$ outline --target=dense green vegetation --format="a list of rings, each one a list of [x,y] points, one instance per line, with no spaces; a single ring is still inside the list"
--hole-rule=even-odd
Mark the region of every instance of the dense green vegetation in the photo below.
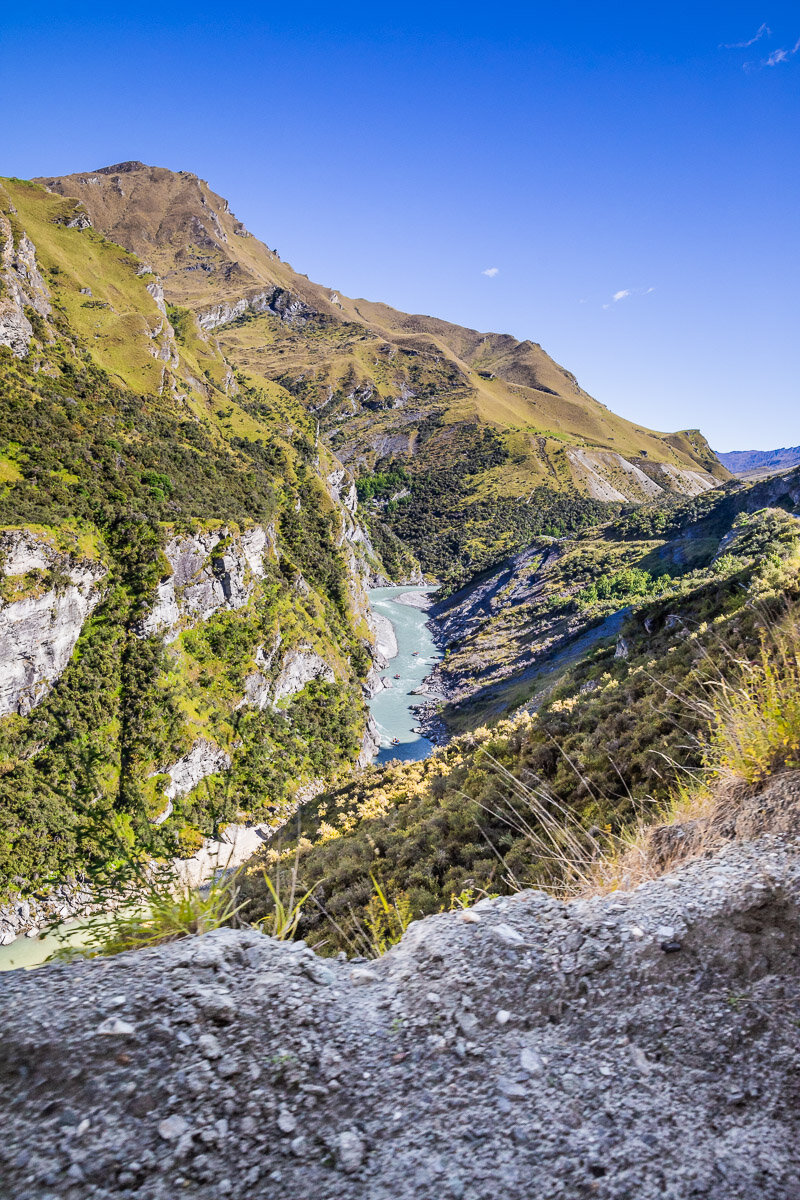
[[[540,838],[546,818],[587,831],[586,850],[620,833],[633,819],[657,811],[687,770],[698,770],[712,712],[710,701],[721,678],[736,676],[741,662],[758,656],[761,632],[800,599],[798,522],[770,511],[738,519],[733,553],[721,570],[687,580],[679,595],[643,600],[624,627],[626,657],[616,657],[614,646],[599,645],[571,667],[536,710],[455,739],[423,763],[385,766],[318,798],[304,808],[297,889],[315,888],[316,904],[306,904],[299,933],[332,949],[353,949],[374,902],[373,874],[387,895],[401,898],[415,917],[450,907],[461,893],[508,892],[524,886],[558,887],[565,867],[555,844],[544,854]],[[254,872],[248,885],[252,913],[269,911],[270,899]],[[644,572],[623,584],[650,586]],[[294,838],[282,850],[288,860],[296,852]]]
[[[538,485],[523,499],[494,494],[485,495],[481,490],[481,473],[506,461],[509,453],[493,430],[472,427],[459,430],[458,461],[421,469],[411,460],[390,459],[379,463],[376,473],[362,477],[356,484],[365,498],[373,498],[372,508],[393,534],[413,549],[424,571],[440,580],[443,595],[462,585],[467,579],[521,548],[538,536],[562,537],[597,524],[620,511],[620,506],[594,501],[573,488],[562,490]],[[399,502],[376,504],[385,493],[390,493],[402,484],[410,493]]]
[[[76,871],[97,879],[191,850],[244,815],[287,827],[303,788],[328,790],[304,805],[284,849],[288,864],[299,853],[298,895],[314,888],[297,933],[349,950],[365,925],[373,944],[384,945],[408,919],[479,895],[529,885],[559,886],[563,863],[531,834],[564,813],[595,847],[669,792],[678,768],[697,768],[709,709],[696,699],[736,660],[755,655],[760,629],[785,599],[798,600],[797,524],[782,511],[793,503],[776,492],[766,512],[743,517],[735,490],[638,508],[594,502],[575,488],[566,449],[588,438],[574,426],[573,383],[532,344],[516,344],[513,385],[495,374],[502,345],[448,347],[448,326],[393,329],[391,309],[379,314],[386,327],[313,315],[311,291],[300,322],[251,312],[206,339],[191,308],[169,303],[166,324],[153,299],[153,278],[140,261],[93,229],[69,228],[76,204],[19,181],[0,192],[12,239],[30,231],[53,311],[26,309],[35,337],[24,360],[0,348],[0,531],[29,527],[58,550],[54,565],[3,579],[1,603],[65,592],[76,564],[96,566],[102,593],[64,673],[30,713],[0,720],[0,892],[41,888]],[[355,485],[373,548],[369,569],[399,581],[422,567],[448,594],[535,541],[521,580],[510,581],[495,624],[451,647],[447,668],[489,694],[498,666],[511,668],[510,691],[445,714],[463,728],[529,701],[531,711],[457,738],[426,762],[345,774],[358,752],[366,715],[361,686],[370,664],[368,630],[351,564],[365,550],[346,541],[348,527],[324,483],[336,464],[323,442],[325,433],[361,471]],[[145,622],[172,569],[166,553],[174,539],[214,534],[202,570],[222,580],[225,556],[255,522],[265,527],[264,568],[243,567],[247,595],[196,616],[183,611],[166,641]],[[612,644],[585,643],[542,683],[536,653],[554,656],[622,609],[626,620],[618,657]],[[274,704],[269,698],[288,650],[323,656],[327,671]],[[189,792],[166,800],[167,769],[206,741],[217,768]],[[626,454],[674,454],[659,437],[639,430],[629,443],[619,419],[595,411],[609,440]],[[275,893],[257,872],[248,883],[250,916],[276,915]],[[675,461],[696,463],[697,447],[689,438]],[[293,299],[288,286],[275,287],[275,306]]]
[[[65,318],[57,315],[57,340],[46,329],[23,361],[0,347],[0,452],[9,465],[0,484],[0,527],[36,527],[64,552],[64,567],[5,582],[15,595],[69,584],[67,566],[86,557],[105,569],[102,600],[80,635],[72,662],[52,690],[28,717],[10,716],[0,723],[0,889],[41,886],[49,877],[105,870],[126,845],[162,855],[195,847],[201,835],[218,833],[224,823],[254,810],[275,821],[299,784],[351,761],[357,752],[365,714],[359,683],[369,664],[350,609],[338,522],[299,430],[291,442],[261,424],[249,436],[221,435],[217,421],[197,416],[167,393],[142,395],[120,386],[90,356]],[[275,527],[280,553],[244,610],[220,614],[165,647],[160,637],[142,637],[139,624],[169,568],[163,553],[167,538],[216,525],[235,530],[254,522]],[[334,684],[309,684],[284,711],[236,709],[257,647],[278,631],[289,645],[300,637],[323,640],[342,677]],[[233,767],[225,776],[212,776],[187,796],[176,800],[172,817],[160,826],[151,823],[164,806],[162,769],[187,752],[198,735],[232,749]],[[249,389],[248,402],[259,404],[257,390]]]

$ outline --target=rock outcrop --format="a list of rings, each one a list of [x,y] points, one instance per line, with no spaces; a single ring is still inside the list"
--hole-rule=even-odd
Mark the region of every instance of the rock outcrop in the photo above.
[[[303,643],[289,650],[283,655],[275,679],[273,667],[282,641],[279,633],[268,650],[262,646],[258,647],[255,654],[256,670],[247,676],[244,683],[245,696],[242,702],[263,709],[292,698],[308,683],[315,679],[333,682],[336,677],[333,668],[309,644]]]
[[[29,308],[42,317],[48,317],[51,311],[49,290],[37,265],[35,245],[24,232],[16,243],[10,220],[0,211],[0,344],[9,347],[14,355],[21,358],[27,353],[33,334],[33,327],[25,309]]]
[[[335,679],[335,673],[328,663],[310,645],[304,644],[287,652],[282,661],[281,668],[273,688],[273,698],[276,703],[290,698],[314,679],[320,679],[332,683]]]
[[[243,607],[253,595],[254,581],[264,576],[264,555],[275,555],[275,536],[273,530],[259,525],[233,536],[224,528],[172,539],[164,550],[172,573],[159,583],[153,608],[140,624],[143,635],[162,634],[166,642],[175,641],[183,628],[205,620],[221,609],[237,609]]]
[[[212,774],[230,769],[232,759],[226,752],[204,739],[199,739],[187,754],[163,772],[170,776],[170,782],[165,789],[166,796],[171,800],[188,793],[200,782]]]
[[[387,662],[398,655],[398,644],[394,628],[388,617],[373,611],[370,615],[370,623],[374,634],[376,655],[379,660],[381,666],[385,666]]]
[[[201,328],[207,332],[228,324],[247,314],[255,315],[270,312],[278,316],[288,324],[304,325],[307,321],[316,315],[313,309],[297,297],[283,289],[276,287],[234,300],[222,302],[198,313],[198,322]]]
[[[0,908],[0,946],[10,945],[20,936],[34,938],[55,922],[77,916],[91,904],[92,894],[78,880],[57,884],[47,895],[31,896],[16,895],[4,901]]]
[[[466,1200],[576,1200],[664,1200],[785,1200],[800,1193],[798,1054],[795,1020],[800,993],[800,847],[796,839],[768,836],[695,862],[635,890],[566,904],[530,890],[414,923],[391,953],[374,963],[319,959],[304,944],[280,943],[254,931],[223,931],[138,953],[0,976],[0,1105],[4,1121],[0,1155],[4,1194],[29,1200],[169,1200],[180,1194],[203,1200],[232,1195],[264,1200],[284,1195],[320,1200],[412,1200],[433,1196]]]
[[[85,621],[102,597],[100,585],[106,569],[99,563],[77,560],[58,553],[49,541],[28,531],[10,531],[0,536],[3,575],[16,583],[19,597],[0,603],[0,717],[15,712],[26,716],[45,696],[69,663]]]
[[[381,738],[379,729],[373,717],[369,714],[366,724],[359,753],[355,763],[356,768],[361,769],[369,765],[381,747]]]
[[[591,448],[570,447],[565,451],[575,478],[584,485],[589,495],[596,500],[620,502],[652,500],[669,493],[692,496],[700,494],[717,486],[719,482],[710,473],[660,462],[650,462],[643,459],[635,464],[616,452]]]

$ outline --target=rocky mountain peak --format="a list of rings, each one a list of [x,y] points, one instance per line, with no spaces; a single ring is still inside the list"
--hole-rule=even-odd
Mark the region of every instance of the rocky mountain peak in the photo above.
[[[149,169],[145,164],[138,160],[130,160],[124,162],[97,169],[93,174],[106,175],[110,175],[124,173],[130,173],[136,171]]]

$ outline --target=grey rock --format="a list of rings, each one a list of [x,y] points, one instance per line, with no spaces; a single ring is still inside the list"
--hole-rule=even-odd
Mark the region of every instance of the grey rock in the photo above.
[[[100,1024],[96,1029],[96,1033],[103,1036],[132,1036],[135,1032],[135,1027],[132,1023],[125,1021],[118,1017],[109,1017]]]
[[[559,1200],[590,1194],[598,1200],[689,1200],[787,1200],[800,1184],[800,1116],[796,1102],[797,1050],[793,1017],[800,1003],[800,837],[787,834],[736,844],[629,892],[562,902],[533,891],[480,903],[478,925],[446,912],[414,923],[379,964],[323,960],[332,982],[319,987],[308,946],[285,944],[247,930],[229,930],[130,954],[0,975],[0,1115],[3,1121],[3,1186],[28,1200],[85,1195],[114,1200],[132,1192],[159,1200],[193,1190],[200,1196],[310,1196],[321,1200],[417,1200],[424,1195]],[[117,1011],[136,1024],[135,1042],[95,1036],[99,1019]],[[236,1014],[221,1033],[202,1000],[228,996]],[[188,1043],[174,1035],[175,1016],[188,1001],[196,1011]],[[681,954],[662,954],[656,932],[669,927],[683,940]],[[221,1044],[222,1058],[203,1057],[206,1035]],[[353,969],[374,975],[369,987],[355,984]],[[239,1072],[227,1079],[218,1066],[229,1059]],[[514,1020],[498,1026],[496,1013],[509,1012]],[[74,1163],[86,1179],[66,1178]]]
[[[297,1121],[293,1114],[286,1108],[282,1108],[277,1119],[278,1128],[285,1134],[293,1133],[297,1127]]]
[[[166,1141],[176,1141],[182,1137],[188,1129],[188,1123],[184,1118],[179,1115],[173,1115],[159,1122],[158,1127],[159,1136]]]
[[[544,1063],[540,1054],[528,1047],[524,1047],[520,1054],[520,1067],[529,1074],[535,1077],[541,1077],[544,1073]]]
[[[364,1143],[357,1133],[350,1131],[344,1131],[338,1135],[337,1143],[338,1155],[341,1166],[344,1171],[349,1173],[357,1171],[364,1161],[365,1149]]]
[[[502,922],[492,927],[492,932],[495,937],[503,943],[510,946],[520,946],[525,944],[526,937],[507,923]]]
[[[218,1039],[213,1033],[204,1033],[197,1039],[197,1047],[204,1058],[212,1061],[222,1057],[223,1051]]]
[[[281,668],[273,689],[274,701],[279,702],[296,694],[308,683],[317,678],[332,683],[335,679],[335,674],[325,659],[308,645],[304,644],[287,652],[282,661]]]
[[[5,577],[23,576],[31,571],[57,567],[69,580],[68,585],[58,590],[53,588],[9,602],[0,602],[0,717],[15,712],[26,715],[41,702],[69,663],[83,625],[103,596],[100,584],[107,571],[102,564],[82,561],[59,554],[45,536],[25,530],[0,533],[0,559]]]

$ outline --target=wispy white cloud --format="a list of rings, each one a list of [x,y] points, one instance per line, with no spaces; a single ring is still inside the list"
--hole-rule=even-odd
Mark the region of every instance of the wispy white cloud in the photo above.
[[[620,302],[629,298],[648,295],[656,290],[654,286],[650,286],[646,288],[629,288],[621,289],[614,293],[609,301],[602,305],[603,309],[608,309]]]
[[[771,67],[787,61],[800,51],[800,37],[791,49],[781,48],[775,50],[762,62],[761,66]]]
[[[481,273],[485,276],[492,278],[496,277],[499,273],[499,267],[490,267],[485,269]]]
[[[770,28],[764,23],[761,24],[755,35],[748,40],[736,43],[722,44],[720,48],[729,49],[734,49],[747,48],[753,45],[764,37],[768,37],[772,34]]]

